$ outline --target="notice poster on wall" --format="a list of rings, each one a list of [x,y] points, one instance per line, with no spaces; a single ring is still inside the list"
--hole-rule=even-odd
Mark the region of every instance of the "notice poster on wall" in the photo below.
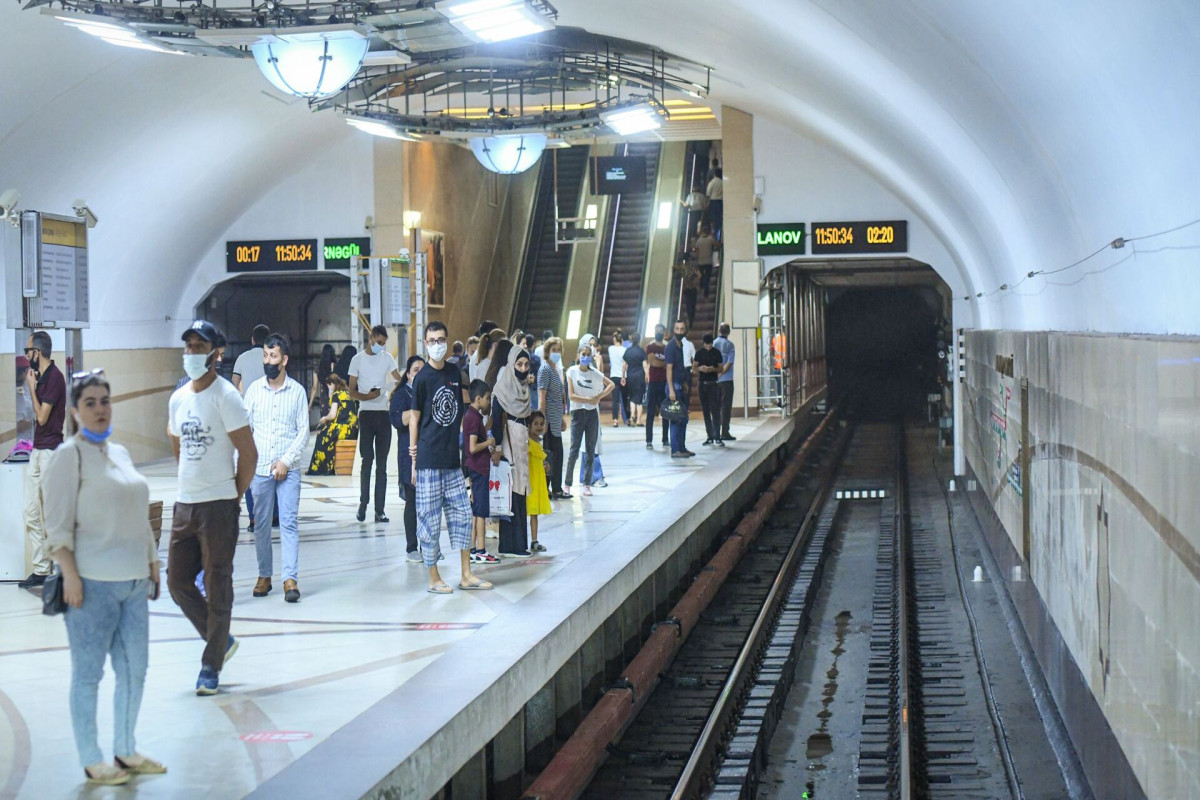
[[[446,302],[445,271],[445,253],[444,234],[439,232],[421,230],[421,243],[426,263],[427,307],[444,307]]]

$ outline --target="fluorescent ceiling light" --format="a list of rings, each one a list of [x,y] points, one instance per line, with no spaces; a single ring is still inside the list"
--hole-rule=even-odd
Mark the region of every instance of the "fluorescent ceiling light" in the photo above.
[[[439,9],[455,27],[472,37],[484,42],[497,42],[543,32],[553,28],[553,23],[535,10],[524,0],[468,0],[468,2],[454,3]]]
[[[372,135],[404,141],[418,141],[413,136],[403,133],[387,123],[374,120],[357,118],[349,118],[345,122],[359,130]]]
[[[60,16],[55,17],[64,22],[70,27],[89,35],[93,36],[113,45],[133,49],[162,53],[172,52],[141,37],[138,32],[122,25],[95,20],[91,17],[76,18]]]
[[[618,135],[625,136],[661,128],[661,120],[656,110],[649,106],[639,106],[619,110],[602,112],[600,116],[601,120]]]

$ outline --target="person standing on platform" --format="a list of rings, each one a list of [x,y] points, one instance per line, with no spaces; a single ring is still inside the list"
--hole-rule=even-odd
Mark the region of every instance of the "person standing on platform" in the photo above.
[[[116,785],[128,782],[132,774],[161,774],[167,771],[162,764],[137,753],[134,732],[143,692],[148,659],[148,600],[159,597],[160,571],[156,543],[144,510],[149,504],[149,484],[136,470],[126,449],[108,440],[112,432],[110,387],[100,371],[78,375],[71,391],[71,404],[80,432],[54,451],[46,467],[45,482],[53,503],[46,509],[47,546],[61,567],[63,595],[67,608],[64,617],[71,653],[70,715],[78,753],[89,783]],[[115,673],[113,765],[104,761],[98,742],[96,717],[98,688],[109,656]]]
[[[720,440],[725,441],[735,441],[730,432],[730,425],[734,390],[733,375],[733,368],[735,361],[735,347],[729,338],[731,330],[729,323],[721,323],[718,330],[719,335],[714,341],[714,346],[722,355],[722,368],[717,380],[720,393]]]
[[[540,400],[536,387],[536,382],[542,363],[542,358],[540,352],[540,347],[534,347],[537,343],[536,338],[533,334],[527,334],[524,339],[524,347],[530,358],[530,368],[529,373],[531,409],[535,411],[540,409]]]
[[[409,356],[403,378],[392,394],[389,411],[390,421],[397,431],[398,441],[398,464],[400,491],[404,504],[403,521],[406,539],[406,562],[411,563],[422,563],[417,532],[416,491],[412,474],[413,463],[407,445],[408,432],[413,404],[413,382],[426,363],[419,355]],[[447,365],[461,372],[459,364],[452,364],[447,358]]]
[[[646,449],[653,449],[652,442],[655,416],[666,397],[666,362],[664,357],[665,349],[664,340],[666,328],[661,324],[656,324],[654,331],[654,341],[647,344],[645,348],[646,355],[645,368],[647,379],[645,408],[646,412]],[[662,445],[668,447],[668,420],[662,418]]]
[[[563,446],[562,437],[565,409],[565,389],[560,371],[563,343],[561,339],[551,336],[543,342],[544,361],[537,377],[537,389],[539,396],[539,405],[546,418],[547,431],[543,441],[543,447],[549,463],[549,477],[552,499],[563,499],[570,496],[564,493],[562,483],[563,459]]]
[[[573,481],[574,470],[582,442],[586,448],[583,466],[583,488],[580,492],[585,496],[592,496],[593,468],[597,440],[599,435],[599,403],[613,391],[613,382],[598,370],[592,368],[592,347],[583,345],[579,352],[578,363],[567,371],[566,384],[572,415],[571,426],[572,436],[566,476],[566,486],[568,491]]]
[[[356,517],[359,522],[365,521],[367,508],[370,501],[372,466],[375,470],[375,504],[374,521],[378,523],[390,522],[385,513],[387,474],[386,464],[391,445],[392,429],[388,416],[390,394],[392,385],[400,381],[399,368],[393,356],[385,350],[389,333],[383,325],[372,327],[369,351],[356,354],[349,365],[349,391],[351,398],[359,401],[359,450],[361,457],[360,482],[360,501]]]
[[[460,374],[457,368],[446,365],[448,330],[441,321],[431,321],[425,327],[423,334],[429,360],[413,381],[413,407],[409,414],[409,453],[413,461],[413,483],[416,489],[419,540],[424,562],[429,571],[429,593],[450,594],[453,590],[441,577],[437,568],[442,513],[445,512],[451,546],[461,552],[461,588],[472,590],[493,589],[492,584],[472,574],[469,554],[472,532],[472,514],[461,471],[460,438],[463,405]]]
[[[465,412],[462,426],[464,443],[464,461],[471,487],[472,521],[473,528],[470,556],[471,563],[498,564],[500,559],[488,553],[486,547],[486,526],[490,513],[490,493],[489,489],[491,454],[495,447],[495,440],[487,433],[485,419],[490,413],[491,390],[483,380],[471,381],[468,390],[470,404]]]
[[[32,404],[35,416],[33,447],[24,475],[24,518],[25,530],[33,558],[33,572],[17,586],[28,589],[42,585],[51,572],[52,566],[46,545],[44,481],[44,473],[52,454],[64,441],[63,432],[67,395],[65,378],[52,359],[51,335],[44,331],[36,331],[28,338],[24,353],[30,364],[25,376],[26,385]]]
[[[702,349],[697,352],[695,358],[695,370],[698,374],[698,388],[706,431],[706,438],[702,445],[724,447],[720,434],[720,391],[717,381],[722,369],[722,354],[713,347],[714,337],[710,334],[704,334]]]
[[[552,514],[546,471],[546,453],[541,445],[547,429],[545,415],[540,411],[533,411],[530,417],[529,430],[529,459],[530,489],[527,502],[531,539],[529,549],[532,553],[545,552],[547,548],[538,541],[539,516]]]
[[[645,401],[646,383],[644,365],[646,358],[646,352],[635,338],[627,348],[623,356],[624,368],[623,367],[624,393],[628,400],[630,408],[630,426],[643,426],[643,409]]]
[[[234,364],[232,382],[243,397],[250,385],[264,376],[263,363],[263,344],[271,332],[266,324],[257,324],[251,332],[251,347],[239,355]],[[255,528],[255,507],[252,491],[248,489],[245,495],[246,508],[248,517],[248,530],[252,532]],[[222,352],[225,344],[223,341],[219,343]],[[218,356],[218,365],[222,359]]]
[[[238,533],[239,500],[250,486],[257,462],[257,452],[243,400],[231,382],[217,379],[214,344],[220,335],[209,321],[197,320],[181,337],[184,343],[183,366],[191,381],[173,393],[169,402],[168,428],[179,469],[177,501],[174,508],[168,555],[168,586],[173,599],[206,642],[195,692],[199,695],[217,694],[218,676],[224,664],[235,652],[239,643],[229,632],[233,595],[233,559]],[[194,581],[203,568],[206,594],[202,596]]]
[[[701,228],[701,233],[694,243],[693,252],[695,254],[700,275],[699,288],[706,300],[710,297],[711,285],[714,270],[715,256],[718,245],[710,226],[706,225]]]
[[[277,505],[280,522],[280,539],[285,602],[299,602],[298,577],[298,515],[301,485],[299,465],[308,441],[307,399],[303,387],[285,373],[289,358],[289,344],[280,334],[270,334],[263,345],[265,376],[247,387],[244,398],[258,456],[251,488],[259,513],[254,531],[259,577],[253,592],[253,597],[265,597],[272,590],[273,556],[271,540],[271,520]]]
[[[689,392],[688,371],[684,363],[684,344],[686,340],[687,326],[682,320],[677,320],[674,325],[674,337],[665,347],[664,358],[666,365],[666,385],[669,401],[679,400],[686,412],[689,406]],[[682,419],[669,421],[671,458],[686,458],[696,455],[686,448],[686,432],[688,419],[685,415]]]
[[[626,349],[624,345],[622,332],[618,329],[613,332],[611,339],[612,343],[608,348],[608,374],[614,385],[614,389],[611,396],[612,402],[612,415],[613,427],[617,427],[622,418],[625,423],[629,424],[628,412],[625,408],[626,403],[625,392],[625,367],[624,356]]]
[[[531,413],[530,392],[528,382],[530,364],[528,353],[522,348],[514,346],[509,349],[504,366],[497,372],[493,388],[490,417],[490,432],[495,444],[492,451],[492,462],[497,463],[503,459],[511,465],[512,512],[510,516],[500,518],[498,551],[501,558],[527,558],[531,555],[528,546],[527,498],[529,491],[529,473],[528,420]]]

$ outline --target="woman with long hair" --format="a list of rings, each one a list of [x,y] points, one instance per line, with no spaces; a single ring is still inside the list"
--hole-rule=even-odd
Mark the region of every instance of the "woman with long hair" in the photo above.
[[[414,354],[408,358],[401,380],[393,391],[389,409],[389,417],[402,445],[398,447],[398,468],[401,497],[404,501],[404,526],[406,538],[406,561],[411,564],[423,563],[417,536],[416,489],[412,481],[413,465],[408,446],[404,445],[408,438],[408,431],[414,399],[412,382],[425,365],[425,359]]]
[[[333,371],[337,373],[342,379],[342,381],[348,384],[350,362],[357,353],[357,349],[351,345],[347,345],[343,350],[337,361]]]
[[[334,475],[336,450],[338,441],[356,439],[358,434],[357,406],[349,397],[348,388],[345,382],[337,372],[332,372],[326,377],[325,385],[330,398],[329,409],[318,422],[320,430],[307,473],[309,475]]]
[[[322,415],[327,414],[330,402],[326,382],[329,375],[335,371],[337,363],[337,359],[333,345],[328,343],[323,346],[316,368],[313,373],[312,385],[310,393],[309,410],[313,407],[317,403]]]

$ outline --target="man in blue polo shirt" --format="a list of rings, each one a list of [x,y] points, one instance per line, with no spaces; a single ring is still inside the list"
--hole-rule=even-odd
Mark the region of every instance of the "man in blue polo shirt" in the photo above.
[[[731,331],[730,324],[722,323],[719,327],[719,336],[714,340],[713,345],[723,356],[722,370],[717,379],[720,392],[720,437],[722,441],[732,441],[736,439],[730,433],[730,422],[734,390],[733,375],[733,368],[735,360],[735,346],[728,338]]]
[[[683,347],[688,325],[682,320],[677,320],[674,325],[674,337],[666,346],[663,357],[666,363],[666,387],[670,401],[678,400],[682,403],[685,413],[689,407],[689,379],[684,364],[684,352]],[[686,415],[682,419],[670,421],[670,446],[672,458],[685,458],[694,456],[694,453],[686,449],[686,430],[688,419]]]

